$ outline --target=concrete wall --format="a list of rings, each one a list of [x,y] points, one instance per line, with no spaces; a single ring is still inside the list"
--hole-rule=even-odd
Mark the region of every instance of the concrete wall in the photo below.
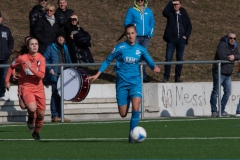
[[[210,97],[212,89],[212,82],[200,82],[194,83],[188,82],[190,83],[170,83],[144,84],[144,106],[159,107],[160,109],[159,115],[162,116],[211,116]],[[236,108],[238,104],[240,96],[240,83],[236,81],[237,82],[232,82],[232,93],[230,97],[226,107],[226,111],[230,114],[236,114]],[[223,90],[221,92],[223,95]]]
[[[183,83],[144,83],[144,106],[147,107],[156,108],[160,109],[159,116],[211,116],[211,110],[209,100],[210,102],[210,96],[212,88],[212,82],[187,82]],[[107,98],[115,98],[116,93],[115,90],[115,84],[92,84],[90,91],[86,99]],[[240,83],[236,82],[232,82],[232,94],[229,99],[228,103],[226,107],[226,111],[231,114],[235,114],[237,105],[240,97]],[[13,86],[6,94],[7,97],[10,97],[11,100],[17,100],[17,87]],[[50,99],[51,95],[51,87],[45,89],[47,99]]]

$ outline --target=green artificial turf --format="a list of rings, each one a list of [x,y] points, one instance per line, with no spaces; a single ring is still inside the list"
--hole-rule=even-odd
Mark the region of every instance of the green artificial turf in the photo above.
[[[8,124],[0,125],[0,159],[236,159],[240,158],[239,146],[240,140],[240,119],[236,118],[184,118],[180,119],[167,119],[141,120],[138,125],[145,128],[147,132],[147,138],[144,142],[132,144],[128,143],[129,121],[115,121],[93,122],[50,123],[45,123],[40,133],[41,141],[34,141],[25,124]]]

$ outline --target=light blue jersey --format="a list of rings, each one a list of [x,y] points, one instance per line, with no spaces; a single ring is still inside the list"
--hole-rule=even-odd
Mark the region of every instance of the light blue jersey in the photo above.
[[[122,43],[117,44],[114,49],[111,53],[105,60],[102,64],[99,70],[101,73],[108,67],[111,62],[115,59],[117,60],[116,65],[114,68],[114,70],[119,78],[129,83],[135,84],[141,82],[140,72],[139,67],[139,62],[141,58],[147,63],[152,70],[154,69],[155,64],[148,52],[144,47],[136,43],[135,45],[130,45],[130,44],[126,42],[122,42]]]
[[[143,11],[136,5],[136,1],[134,6],[129,8],[125,17],[124,24],[124,26],[131,24],[135,25],[137,32],[137,36],[146,36],[153,37],[154,32],[154,28],[155,24],[154,15],[152,11],[148,6],[147,8],[147,4],[145,6]],[[144,2],[146,3],[148,2]]]

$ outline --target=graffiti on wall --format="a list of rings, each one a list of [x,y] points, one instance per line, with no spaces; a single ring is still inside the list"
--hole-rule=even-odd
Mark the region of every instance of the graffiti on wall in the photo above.
[[[166,86],[162,86],[162,95],[161,99],[163,104],[165,108],[167,108],[175,106],[179,106],[190,105],[194,107],[195,106],[200,106],[198,107],[209,105],[210,108],[210,102],[209,102],[211,91],[208,92],[207,95],[205,91],[202,92],[191,90],[191,93],[188,92],[189,90],[182,87],[177,86],[173,89]],[[232,94],[229,98],[227,105],[237,106],[239,102],[240,98],[240,95],[238,94]]]
[[[162,101],[165,108],[171,107],[174,105],[178,106],[179,105],[184,105],[189,104],[193,106],[205,106],[207,102],[206,101],[206,95],[204,91],[202,94],[191,92],[193,93],[188,93],[184,91],[184,87],[180,87],[176,86],[175,90],[170,89],[165,86],[162,86]]]

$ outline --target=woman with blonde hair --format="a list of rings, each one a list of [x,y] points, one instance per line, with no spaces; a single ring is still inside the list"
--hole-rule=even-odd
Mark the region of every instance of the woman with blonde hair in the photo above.
[[[39,20],[39,21],[35,29],[35,33],[34,31],[36,37],[39,42],[39,52],[42,54],[44,54],[45,50],[48,45],[52,43],[56,40],[56,36],[60,28],[58,20],[56,19],[54,15],[55,11],[55,6],[50,4],[48,4],[45,9],[46,11],[46,16]]]

